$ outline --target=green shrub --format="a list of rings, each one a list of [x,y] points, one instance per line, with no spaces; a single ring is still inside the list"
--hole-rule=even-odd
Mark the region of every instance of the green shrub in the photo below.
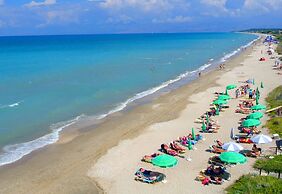
[[[266,176],[259,176],[245,175],[241,177],[234,184],[230,186],[226,189],[226,190],[228,194],[278,194],[282,193],[282,180],[274,177]]]
[[[282,85],[276,88],[272,91],[271,91],[266,99],[267,102],[269,107],[272,108],[279,106],[281,106],[282,104]]]
[[[279,134],[280,137],[282,137],[282,118],[280,117],[275,117],[277,118],[272,118],[269,120],[267,122],[265,126],[265,127],[269,129],[270,133],[275,134]]]
[[[257,160],[256,161],[254,165],[254,168],[257,169],[261,169],[267,172],[273,172],[277,173],[282,172],[282,155],[277,155],[276,157],[275,155],[273,159],[266,158]]]

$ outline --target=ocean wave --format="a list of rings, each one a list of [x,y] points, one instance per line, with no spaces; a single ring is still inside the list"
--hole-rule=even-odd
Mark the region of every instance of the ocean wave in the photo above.
[[[0,109],[9,108],[13,108],[18,106],[24,101],[19,101],[11,104],[5,105],[0,105]]]
[[[221,64],[222,63],[234,56],[241,52],[243,50],[251,46],[253,43],[261,38],[261,36],[257,36],[259,37],[251,41],[245,45],[244,45],[237,49],[229,53],[224,55],[220,60]]]
[[[34,140],[27,142],[5,146],[3,149],[3,153],[0,153],[0,166],[1,166],[12,163],[18,160],[36,150],[42,148],[46,146],[54,143],[58,141],[59,139],[59,134],[63,129],[72,125],[78,121],[82,116],[77,117],[64,123],[60,123],[61,126],[57,128],[51,127],[54,128],[52,132]],[[58,126],[58,125],[59,124],[55,125]]]
[[[28,142],[17,144],[5,146],[3,149],[3,153],[0,153],[0,166],[12,163],[18,160],[36,150],[57,142],[59,139],[60,132],[66,128],[74,124],[86,115],[81,115],[72,120],[54,125],[50,128],[53,128],[52,132],[43,136],[39,138]],[[153,94],[189,76],[195,76],[199,71],[203,71],[212,65],[212,63],[208,63],[203,65],[197,69],[192,71],[188,71],[178,76],[174,79],[169,80],[156,87],[154,87],[148,90],[138,93],[132,97],[123,102],[119,104],[113,109],[104,114],[99,115],[94,117],[99,120],[100,120],[112,114],[123,110],[131,103],[137,100]],[[251,45],[261,37],[258,38],[230,53],[225,55],[221,60],[226,60],[236,54],[241,50]],[[18,106],[21,102],[11,104],[7,106],[10,107]],[[187,54],[189,53],[184,53]]]

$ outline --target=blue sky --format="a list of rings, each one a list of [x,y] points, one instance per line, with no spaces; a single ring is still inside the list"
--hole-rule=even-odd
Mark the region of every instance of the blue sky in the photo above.
[[[83,34],[106,33],[122,33],[183,32],[216,31],[227,31],[261,27],[278,27],[282,28],[282,0],[0,0],[0,35],[28,35],[51,34]]]

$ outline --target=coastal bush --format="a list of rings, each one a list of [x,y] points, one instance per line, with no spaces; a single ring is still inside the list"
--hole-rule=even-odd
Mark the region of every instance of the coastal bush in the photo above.
[[[254,163],[254,168],[256,169],[263,170],[267,172],[281,173],[282,171],[282,155],[277,155],[273,157],[275,158],[270,159],[269,157],[266,157],[262,159],[256,160],[255,165]]]
[[[279,106],[281,106],[282,104],[282,85],[276,88],[272,91],[271,91],[266,99],[267,102],[269,107],[272,108]]]
[[[277,117],[275,118],[271,118],[273,119],[268,120],[265,126],[266,127],[269,129],[270,133],[275,134],[279,134],[280,137],[282,137],[282,119],[281,117]]]
[[[275,194],[282,193],[282,180],[274,177],[266,176],[261,176],[245,175],[241,177],[234,184],[230,186],[229,186],[226,190],[228,194]]]

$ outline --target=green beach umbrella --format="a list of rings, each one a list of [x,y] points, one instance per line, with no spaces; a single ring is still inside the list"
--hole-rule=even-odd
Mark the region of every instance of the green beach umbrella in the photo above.
[[[213,101],[214,106],[215,105],[218,105],[227,104],[227,101],[223,100],[217,100]]]
[[[209,123],[209,118],[207,112],[206,114],[206,119],[208,125]]]
[[[239,153],[235,152],[224,152],[222,153],[221,153],[219,157],[221,161],[225,162],[226,163],[231,163],[233,164],[240,163],[242,164],[246,162],[247,160],[245,156]]]
[[[246,119],[248,120],[244,120],[242,124],[243,127],[252,127],[260,125],[261,123],[259,120],[255,119]]]
[[[178,161],[175,157],[165,154],[161,155],[160,155],[152,159],[152,164],[156,166],[158,166],[164,168],[172,167],[176,165],[177,165]]]
[[[201,126],[202,130],[202,131],[206,131],[207,128],[203,120],[202,124],[202,128]]]
[[[253,106],[252,105],[251,110],[262,110],[266,109],[266,106],[265,106],[261,104],[258,104]]]
[[[261,88],[264,88],[263,82],[261,82]]]
[[[218,100],[229,100],[230,98],[230,96],[228,95],[219,95],[218,98]]]
[[[255,112],[250,114],[247,116],[247,119],[259,119],[263,117],[263,113],[259,112]]]
[[[194,141],[196,138],[195,131],[194,133],[194,128],[192,128],[192,137]]]
[[[235,89],[237,86],[233,84],[229,84],[231,85],[226,86],[227,91],[228,90]]]
[[[256,100],[255,98],[256,102],[256,105],[260,104],[259,103],[258,99],[259,99],[258,95],[256,95]]]

